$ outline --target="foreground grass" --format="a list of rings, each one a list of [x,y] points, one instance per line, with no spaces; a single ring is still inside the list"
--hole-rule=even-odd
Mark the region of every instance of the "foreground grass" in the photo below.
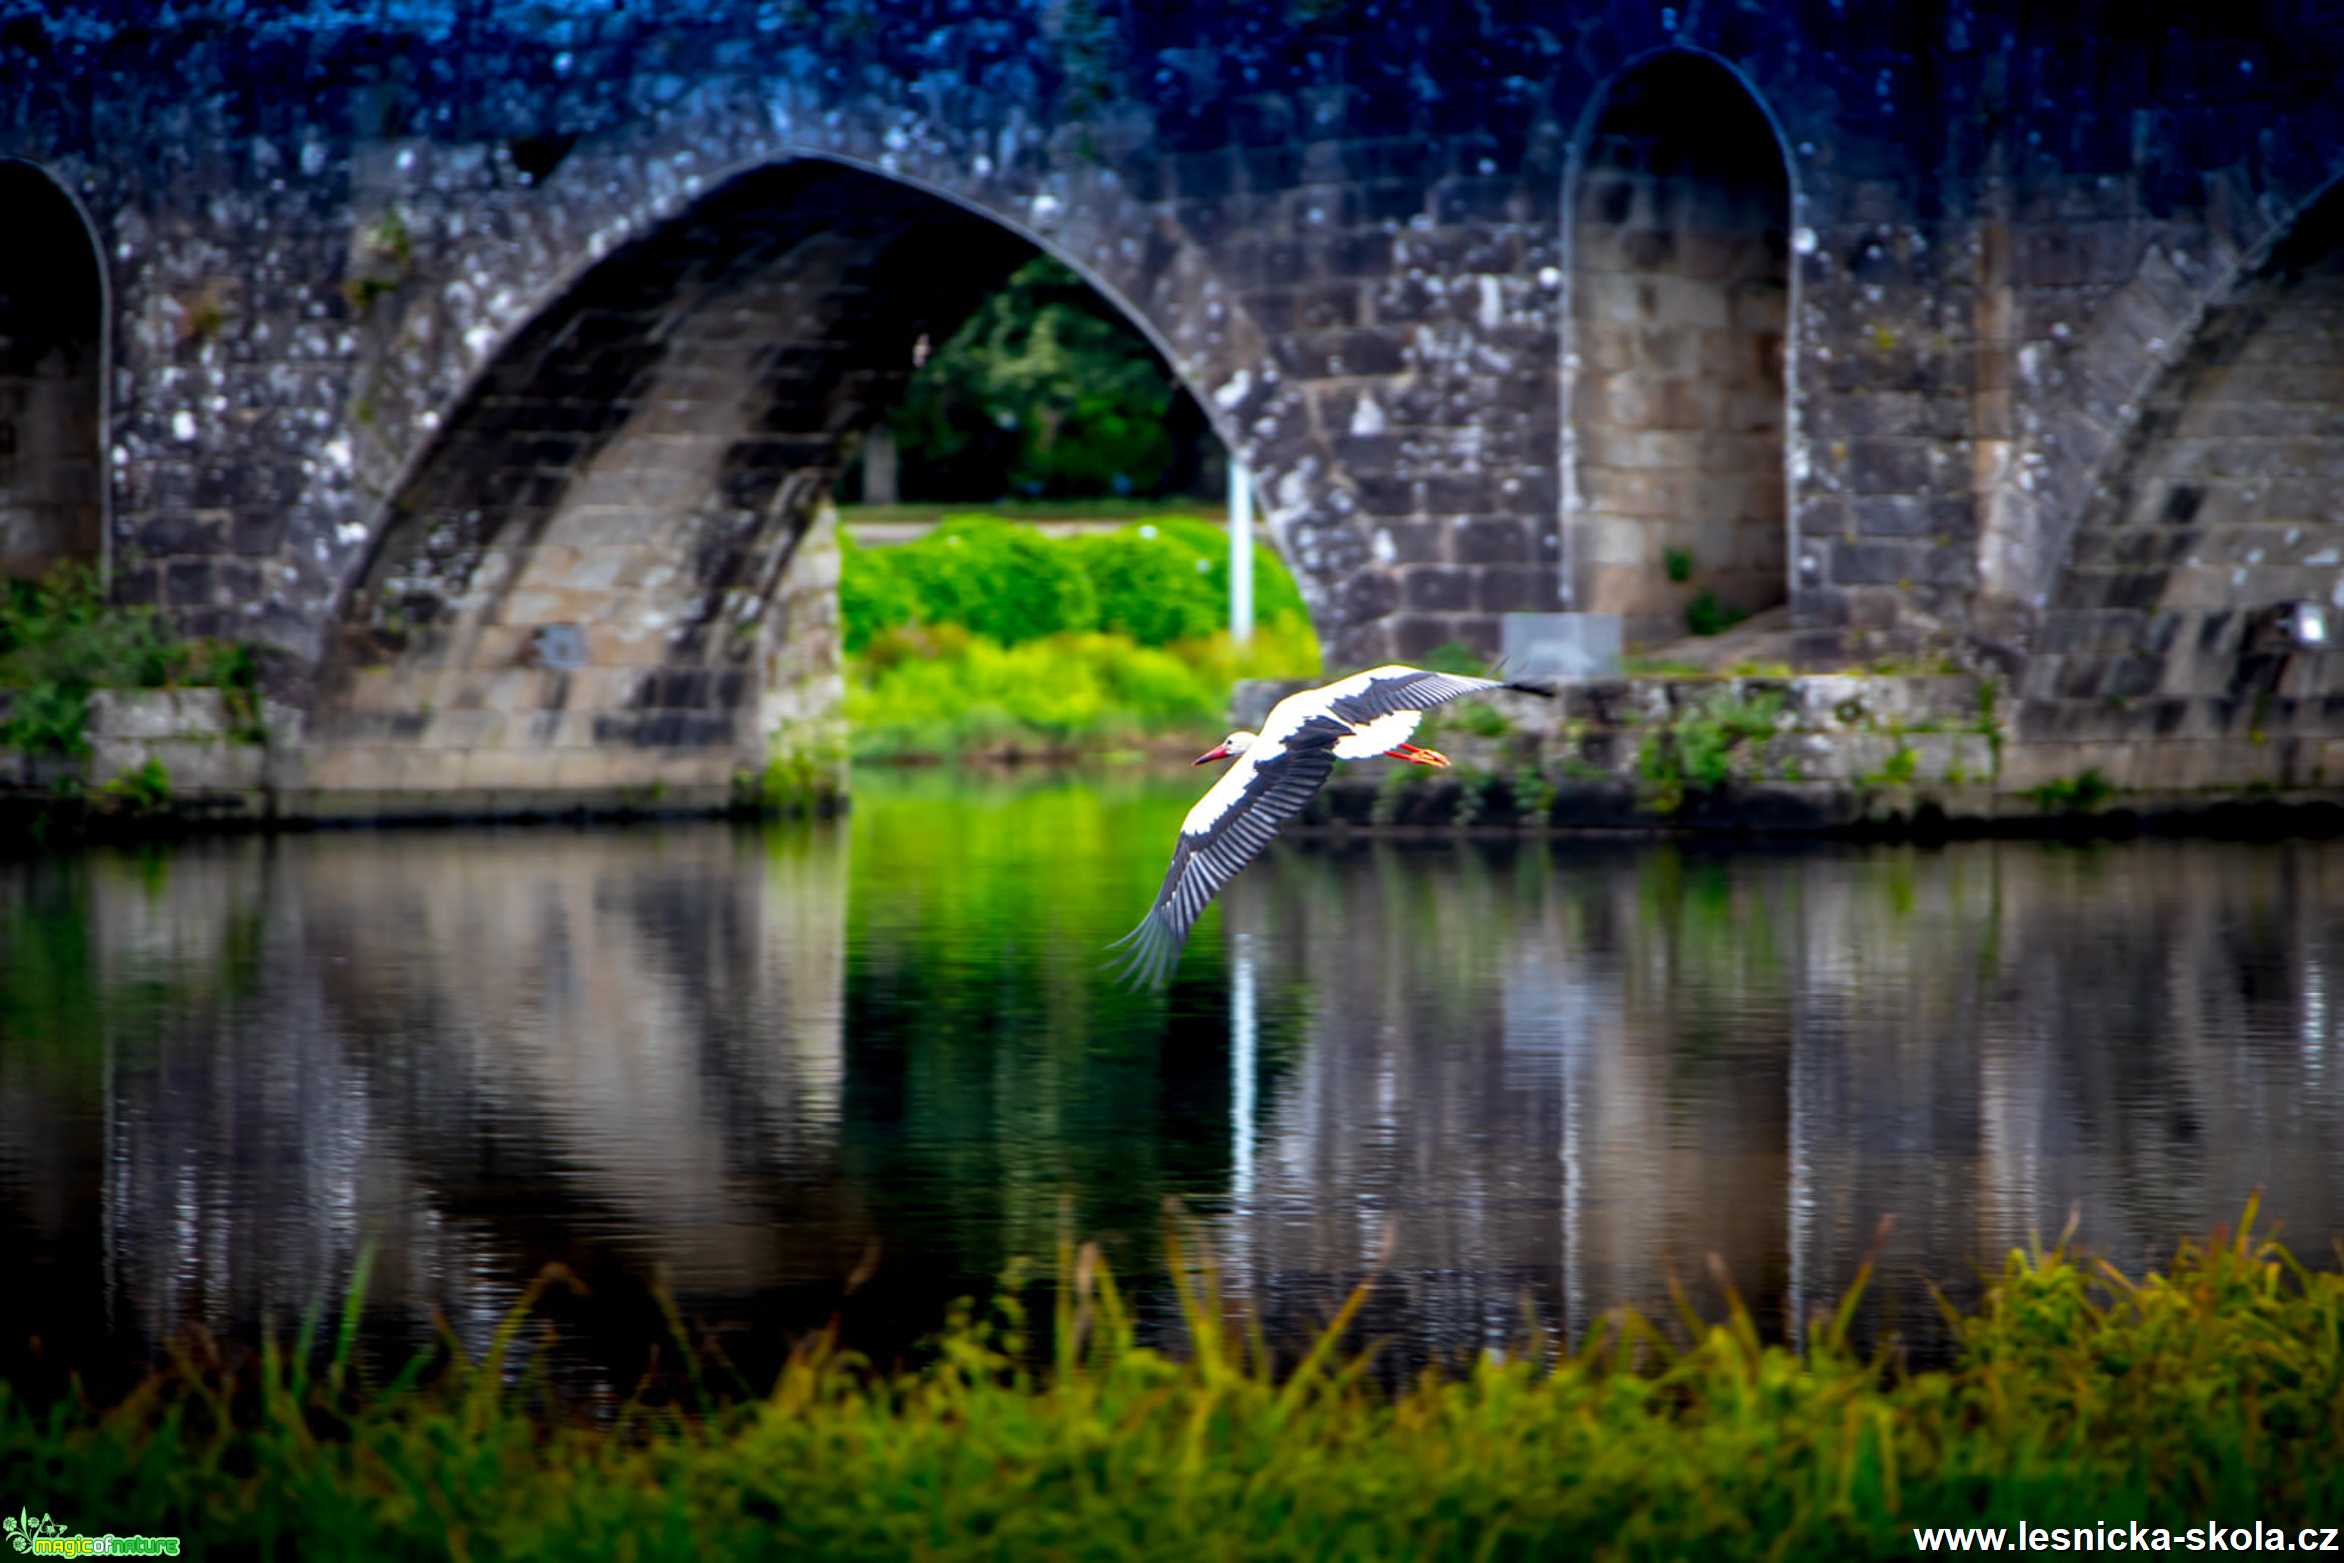
[[[1849,1347],[1854,1298],[1813,1328],[1805,1355],[1760,1342],[1744,1310],[1669,1340],[1632,1316],[1608,1319],[1585,1347],[1548,1366],[1487,1360],[1460,1376],[1425,1375],[1396,1397],[1372,1387],[1363,1360],[1335,1345],[1350,1309],[1302,1362],[1274,1371],[1193,1273],[1184,1287],[1194,1351],[1178,1361],[1143,1346],[1092,1250],[1062,1255],[1052,1361],[1035,1372],[1018,1307],[1003,1303],[990,1325],[959,1319],[923,1371],[878,1377],[817,1341],[801,1350],[766,1398],[687,1413],[628,1410],[604,1426],[543,1409],[544,1386],[502,1360],[523,1322],[517,1310],[490,1359],[417,1384],[364,1393],[344,1378],[350,1322],[314,1377],[292,1357],[269,1356],[247,1380],[184,1364],[110,1410],[0,1408],[0,1458],[19,1493],[79,1529],[179,1533],[200,1549],[314,1556],[647,1556],[678,1549],[721,1555],[1078,1557],[1721,1556],[1910,1555],[1912,1525],[2222,1520],[2319,1523],[2344,1515],[2344,1282],[2247,1235],[2183,1246],[2166,1273],[2135,1282],[2067,1252],[2014,1256],[1975,1312],[1953,1318],[1961,1353],[1953,1369],[1900,1376]]]

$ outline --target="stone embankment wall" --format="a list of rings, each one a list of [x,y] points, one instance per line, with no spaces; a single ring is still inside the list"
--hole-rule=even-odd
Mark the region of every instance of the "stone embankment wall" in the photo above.
[[[2293,821],[2331,827],[2336,784],[2344,781],[2344,741],[2308,734],[2234,732],[2191,741],[2025,740],[2022,713],[1996,678],[1946,673],[1619,679],[1560,685],[1553,700],[1507,692],[1430,715],[1416,740],[1452,759],[1446,771],[1387,761],[1340,767],[1303,823],[1344,828],[1455,826],[1613,830],[1974,831],[2088,830],[2133,823],[2200,823],[2247,808],[2308,805]],[[1239,687],[1232,714],[1237,726],[1253,727],[1293,684],[1258,680]]]

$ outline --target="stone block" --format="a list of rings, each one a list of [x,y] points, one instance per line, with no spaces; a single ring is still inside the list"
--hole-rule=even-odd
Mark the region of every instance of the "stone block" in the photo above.
[[[1425,565],[1402,570],[1402,605],[1408,609],[1447,612],[1468,610],[1474,606],[1473,582],[1467,569],[1442,565]]]
[[[1617,614],[1510,612],[1501,619],[1501,661],[1509,676],[1529,681],[1558,680],[1584,681],[1617,678],[1622,662],[1622,624]]]
[[[258,789],[264,780],[266,752],[261,746],[219,739],[153,738],[139,739],[93,738],[85,775],[92,786],[104,786],[156,762],[167,772],[171,792],[181,794]]]
[[[224,735],[230,726],[221,690],[211,688],[177,690],[145,689],[103,689],[91,693],[87,730],[93,740],[102,739],[141,741],[188,735]]]

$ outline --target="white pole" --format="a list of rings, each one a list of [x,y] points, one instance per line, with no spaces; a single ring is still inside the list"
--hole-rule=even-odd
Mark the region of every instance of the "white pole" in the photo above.
[[[1250,641],[1253,625],[1252,526],[1252,497],[1250,475],[1233,451],[1228,466],[1228,497],[1230,632],[1233,642],[1241,647]]]
[[[1255,992],[1255,958],[1248,933],[1239,932],[1235,939],[1236,947],[1231,989],[1231,1065],[1232,1203],[1239,1222],[1250,1218],[1254,1189],[1254,1128],[1258,1040]]]

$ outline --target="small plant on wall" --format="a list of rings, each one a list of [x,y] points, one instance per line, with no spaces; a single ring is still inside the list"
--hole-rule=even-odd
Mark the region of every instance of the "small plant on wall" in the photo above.
[[[1720,633],[1746,617],[1742,611],[1722,602],[1711,589],[1704,588],[1687,604],[1685,615],[1688,632],[1696,636],[1711,636]]]
[[[1695,636],[1713,636],[1737,623],[1747,614],[1721,601],[1712,589],[1704,586],[1685,606],[1685,622],[1688,633]],[[1695,561],[1692,550],[1679,546],[1670,546],[1663,549],[1662,562],[1666,579],[1673,584],[1684,585],[1693,580]]]

